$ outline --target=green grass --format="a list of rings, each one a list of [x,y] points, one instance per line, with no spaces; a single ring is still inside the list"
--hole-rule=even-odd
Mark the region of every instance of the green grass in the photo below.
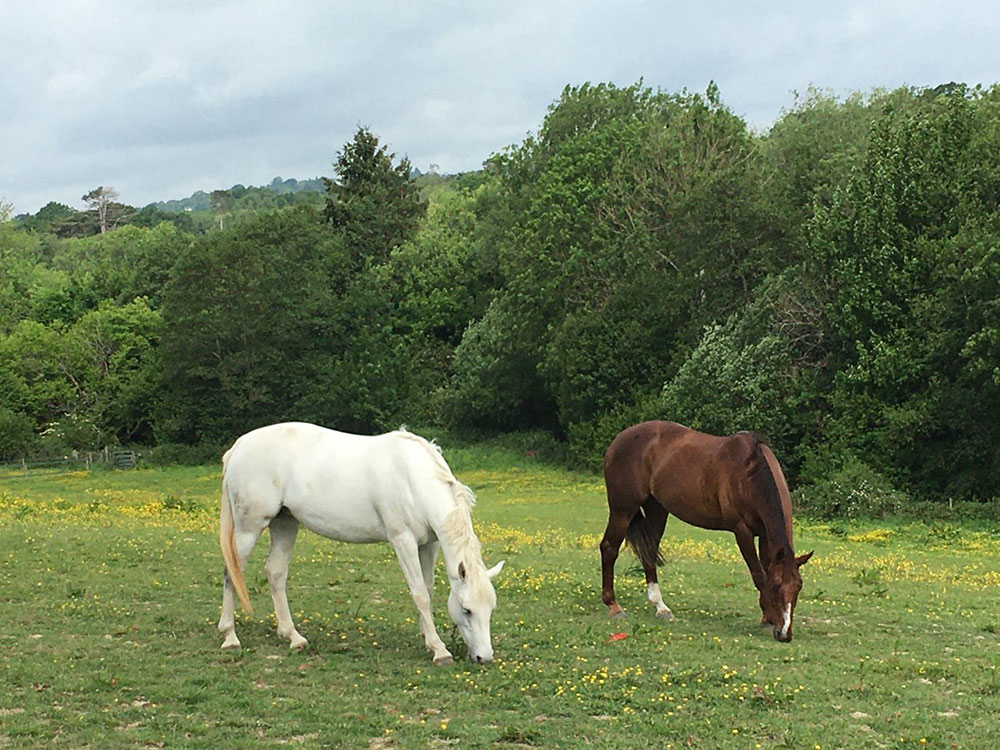
[[[247,577],[258,616],[237,618],[243,652],[223,654],[216,629],[221,589],[216,533],[218,467],[172,468],[0,480],[0,747],[468,747],[725,748],[992,747],[1000,709],[1000,535],[970,525],[897,522],[864,525],[796,523],[796,550],[816,549],[796,612],[795,641],[781,645],[760,625],[755,593],[731,536],[668,522],[660,587],[678,619],[666,625],[654,618],[632,553],[623,552],[618,565],[618,594],[630,618],[611,622],[599,598],[599,541],[607,514],[599,478],[553,469],[496,447],[445,451],[457,475],[478,492],[475,518],[488,564],[508,560],[496,583],[500,603],[492,621],[496,663],[433,668],[417,631],[416,614],[393,554],[386,545],[347,546],[301,533],[289,580],[289,604],[310,649],[292,654],[275,634],[262,566],[267,539],[260,540]],[[439,569],[435,609],[439,630],[457,657],[465,653],[444,612],[446,584]]]

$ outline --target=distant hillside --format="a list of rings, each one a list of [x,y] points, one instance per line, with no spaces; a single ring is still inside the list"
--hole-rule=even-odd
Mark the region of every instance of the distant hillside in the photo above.
[[[279,177],[275,177],[268,185],[258,187],[254,186],[246,187],[241,184],[237,184],[225,191],[238,199],[256,191],[269,191],[280,196],[303,192],[322,192],[326,189],[321,177],[300,181],[293,178],[283,180]],[[204,211],[211,210],[211,194],[203,191],[197,191],[188,198],[150,203],[148,207],[167,212]]]

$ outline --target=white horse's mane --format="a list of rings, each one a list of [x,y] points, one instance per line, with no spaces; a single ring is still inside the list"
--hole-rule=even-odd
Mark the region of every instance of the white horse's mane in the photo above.
[[[394,432],[399,436],[417,443],[423,446],[432,458],[439,472],[437,477],[446,483],[452,488],[455,500],[469,508],[475,505],[475,496],[471,489],[457,480],[447,463],[443,458],[442,449],[437,443],[410,432],[404,425]]]
[[[467,582],[476,595],[482,594],[486,596],[491,588],[485,565],[482,559],[481,545],[475,534],[471,518],[471,510],[475,503],[475,496],[472,490],[456,478],[443,457],[441,447],[435,443],[412,433],[402,426],[395,434],[421,444],[432,458],[438,470],[437,479],[447,484],[455,501],[455,507],[446,515],[441,531],[456,551],[459,561],[464,564]]]

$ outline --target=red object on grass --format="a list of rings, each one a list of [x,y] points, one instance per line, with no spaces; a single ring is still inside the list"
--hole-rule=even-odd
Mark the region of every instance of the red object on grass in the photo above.
[[[608,638],[606,642],[618,641],[626,639],[628,637],[627,633],[622,632],[618,632],[613,634]]]

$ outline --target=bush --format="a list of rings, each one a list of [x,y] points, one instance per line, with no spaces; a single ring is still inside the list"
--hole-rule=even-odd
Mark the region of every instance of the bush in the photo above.
[[[908,503],[905,510],[906,514],[922,520],[934,519],[939,522],[946,521],[957,521],[965,523],[974,521],[1000,523],[1000,497],[986,501],[965,500],[952,502],[946,501],[917,501]]]
[[[220,464],[222,455],[230,447],[212,443],[204,443],[193,445],[188,445],[176,443],[165,443],[150,449],[146,455],[147,461],[153,466],[176,465],[186,465],[190,466],[212,464]]]
[[[648,420],[661,419],[671,419],[670,415],[665,414],[662,400],[659,394],[652,394],[644,397],[633,403],[620,405],[599,415],[592,420],[571,424],[567,430],[570,463],[575,467],[597,472],[601,471],[606,450],[617,434],[628,427]]]
[[[852,454],[847,454],[841,461],[841,465],[826,477],[796,491],[796,507],[800,513],[821,519],[847,518],[852,519],[867,519],[884,518],[889,515],[898,513],[907,505],[907,496],[895,488],[888,479],[871,468]]]
[[[24,456],[30,452],[35,442],[33,423],[29,417],[4,407],[0,407],[0,460],[10,460]]]

